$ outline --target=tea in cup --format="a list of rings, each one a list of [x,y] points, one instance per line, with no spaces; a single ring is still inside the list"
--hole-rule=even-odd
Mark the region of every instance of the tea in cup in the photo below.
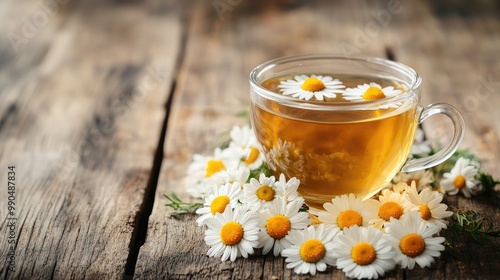
[[[400,63],[378,58],[351,58],[323,55],[314,55],[276,59],[257,66],[250,74],[251,96],[251,118],[253,127],[266,159],[267,165],[275,175],[283,174],[288,178],[295,177],[301,181],[298,191],[310,207],[319,208],[335,196],[350,193],[362,198],[368,198],[375,194],[401,170],[407,172],[428,168],[443,162],[453,154],[464,135],[464,120],[455,108],[447,104],[434,104],[424,108],[419,105],[422,79],[414,70]],[[454,134],[450,144],[435,154],[428,157],[407,161],[418,124],[432,114],[447,114],[454,126]]]

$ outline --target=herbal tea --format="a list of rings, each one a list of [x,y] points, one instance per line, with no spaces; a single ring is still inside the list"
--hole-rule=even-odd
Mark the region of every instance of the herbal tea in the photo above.
[[[374,194],[397,173],[406,160],[412,144],[417,122],[417,111],[413,101],[374,109],[369,109],[361,107],[357,110],[315,110],[305,109],[298,106],[286,106],[270,98],[256,104],[252,98],[252,119],[257,137],[262,146],[268,165],[276,175],[283,173],[289,178],[295,177],[302,181],[298,191],[305,199],[307,204],[312,207],[321,208],[323,203],[331,200],[334,196],[347,193],[353,193],[359,197],[366,198]],[[399,83],[378,78],[333,75],[328,76],[340,79],[346,88],[354,88],[358,85],[376,83],[383,87],[391,86],[401,90],[406,89]],[[336,94],[336,98],[325,96],[323,101],[312,99],[303,103],[303,106],[320,102],[340,107],[349,104],[357,104],[345,99],[342,94]],[[290,76],[264,81],[261,86],[279,95],[283,95],[279,87],[281,81],[294,79]]]

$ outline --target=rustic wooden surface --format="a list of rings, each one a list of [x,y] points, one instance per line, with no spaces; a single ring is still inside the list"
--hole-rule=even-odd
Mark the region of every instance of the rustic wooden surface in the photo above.
[[[5,279],[70,278],[109,279],[126,278],[149,279],[204,278],[225,279],[305,279],[314,277],[299,276],[286,268],[283,258],[256,256],[230,263],[207,257],[202,230],[194,224],[194,216],[170,217],[163,194],[174,191],[187,200],[183,176],[193,153],[211,153],[219,135],[236,124],[245,124],[236,114],[248,108],[248,73],[259,63],[279,56],[310,53],[332,53],[389,57],[415,68],[424,79],[422,104],[446,102],[458,107],[466,118],[467,132],[462,145],[481,157],[485,171],[500,179],[500,56],[500,4],[486,0],[465,5],[455,1],[314,1],[292,0],[258,1],[85,1],[69,0],[37,2],[8,0],[0,2],[0,163],[0,277]],[[447,249],[431,269],[393,270],[386,278],[404,279],[495,279],[500,269],[500,240],[481,246],[462,234],[447,229],[443,234],[455,247]],[[16,165],[16,205],[17,229],[16,272],[8,272],[4,262],[7,253],[6,186],[8,165]],[[481,195],[471,200],[459,196],[447,198],[448,205],[470,208],[485,214],[499,225],[500,221],[499,191],[490,196]],[[436,142],[447,141],[450,132],[445,119],[431,118],[424,127],[428,136]],[[331,268],[316,279],[345,279],[344,273]],[[22,36],[16,48],[11,41],[13,33]],[[232,4],[217,13],[215,5]]]

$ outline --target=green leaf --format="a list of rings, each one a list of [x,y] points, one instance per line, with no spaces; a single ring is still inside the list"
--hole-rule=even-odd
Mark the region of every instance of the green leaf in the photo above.
[[[182,214],[192,213],[198,209],[199,208],[203,206],[203,202],[184,202],[174,193],[172,193],[169,195],[164,194],[164,196],[170,203],[165,204],[165,206],[170,207],[174,210],[174,212],[170,214],[174,216]]]
[[[479,216],[478,214],[471,210],[454,209],[454,213],[453,218],[457,221],[451,227],[457,230],[468,233],[477,243],[482,244],[486,241],[490,241],[489,238],[492,237],[500,237],[500,232],[494,224],[490,221],[486,227],[486,224],[484,218]]]
[[[268,177],[272,176],[272,174],[270,170],[268,168],[264,162],[259,168],[251,171],[247,182],[249,182],[251,178],[258,179],[261,173],[265,174],[266,177]]]
[[[483,191],[488,192],[490,192],[494,190],[496,185],[500,184],[500,181],[497,181],[493,179],[492,175],[481,172],[479,172],[476,177],[479,181],[482,187]]]

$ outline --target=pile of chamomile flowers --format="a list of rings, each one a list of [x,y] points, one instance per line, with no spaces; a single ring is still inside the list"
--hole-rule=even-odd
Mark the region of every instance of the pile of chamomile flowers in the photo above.
[[[417,265],[422,268],[431,266],[444,249],[444,237],[439,236],[441,230],[447,228],[447,219],[453,214],[443,202],[443,193],[417,180],[412,181],[407,178],[397,178],[374,198],[363,200],[352,194],[337,196],[323,206],[324,210],[308,210],[297,191],[301,181],[295,178],[287,178],[282,174],[278,177],[271,176],[264,163],[264,159],[251,128],[235,126],[230,132],[231,142],[224,148],[216,148],[211,156],[195,155],[188,169],[187,181],[189,194],[203,200],[203,206],[197,209],[196,225],[205,228],[204,241],[208,247],[207,256],[233,261],[240,257],[247,258],[257,252],[285,258],[286,267],[299,274],[314,274],[324,271],[330,266],[342,270],[347,277],[375,279],[396,268],[412,269]],[[449,180],[461,173],[452,171],[444,176]],[[467,177],[463,176],[465,180],[463,188],[467,188]],[[460,170],[465,169],[463,160],[460,164]],[[425,172],[418,176],[428,176]]]

